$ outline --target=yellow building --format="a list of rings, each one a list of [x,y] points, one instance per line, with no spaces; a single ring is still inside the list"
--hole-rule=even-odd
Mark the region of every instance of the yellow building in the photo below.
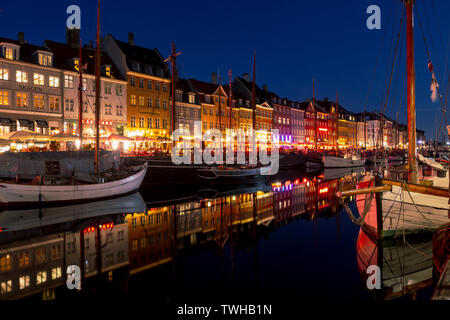
[[[171,123],[170,96],[170,72],[168,66],[157,49],[150,49],[134,45],[134,36],[131,32],[127,43],[114,39],[110,34],[105,37],[102,43],[103,48],[109,54],[120,71],[127,80],[127,127],[124,134],[129,137],[135,137],[137,141],[141,141],[140,147],[149,147],[163,148],[167,147],[166,141],[170,138]]]

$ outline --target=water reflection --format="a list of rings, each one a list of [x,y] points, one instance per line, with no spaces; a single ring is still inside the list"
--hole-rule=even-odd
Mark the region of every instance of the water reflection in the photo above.
[[[77,294],[66,289],[66,268],[70,265],[82,266],[82,293],[91,289],[97,290],[109,283],[119,287],[121,292],[128,292],[133,276],[145,274],[160,267],[171,266],[165,276],[153,275],[150,281],[163,281],[165,290],[172,291],[167,285],[178,287],[177,276],[183,278],[189,268],[186,264],[181,271],[177,269],[178,262],[192,259],[208,263],[195,249],[204,247],[219,251],[220,273],[211,275],[207,269],[202,270],[205,278],[220,278],[223,286],[227,286],[225,274],[230,271],[232,279],[241,279],[246,274],[251,274],[258,286],[263,282],[260,274],[266,273],[258,260],[265,261],[272,247],[309,246],[307,242],[292,241],[287,238],[302,234],[313,234],[314,246],[297,257],[298,251],[292,251],[293,265],[286,264],[278,266],[279,270],[294,272],[305,267],[302,263],[309,260],[325,261],[336,243],[335,234],[346,242],[338,249],[344,252],[354,252],[356,246],[358,270],[348,271],[347,277],[358,280],[354,287],[359,291],[361,286],[359,271],[363,274],[367,264],[384,261],[383,269],[393,265],[395,259],[409,259],[410,255],[394,256],[400,249],[395,246],[380,248],[379,244],[373,243],[346,219],[340,219],[340,205],[335,195],[338,190],[352,188],[363,172],[356,170],[334,172],[329,170],[316,176],[292,174],[272,178],[270,183],[236,187],[228,190],[221,187],[184,191],[143,190],[144,198],[138,193],[117,199],[72,206],[24,210],[6,211],[0,213],[0,299],[11,299],[34,297],[41,299],[52,299]],[[236,267],[236,257],[241,249],[253,251],[253,267]],[[323,275],[315,272],[313,267],[311,274],[296,284],[299,288],[314,279],[321,287],[334,285],[322,279]],[[392,287],[392,293],[399,292],[394,272],[391,277],[384,270],[383,287]],[[345,258],[345,262],[350,270],[355,264],[354,258]],[[318,227],[326,229],[326,233],[317,240]],[[154,198],[157,193],[166,193],[166,199]],[[402,264],[394,268],[408,271],[408,265]],[[418,264],[424,268],[429,261],[421,260]],[[318,226],[320,218],[331,221]],[[427,252],[431,249],[424,245],[419,250]],[[284,225],[291,225],[290,230],[282,230]],[[303,221],[307,224],[299,225],[296,221]],[[328,242],[329,248],[320,246]],[[269,234],[275,235],[268,241]],[[405,277],[406,284],[411,282]]]

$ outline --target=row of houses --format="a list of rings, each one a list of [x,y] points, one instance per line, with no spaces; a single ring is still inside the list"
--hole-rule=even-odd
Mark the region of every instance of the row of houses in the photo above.
[[[121,41],[108,34],[101,41],[100,136],[116,134],[132,138],[143,138],[145,148],[167,146],[173,129],[184,129],[188,137],[193,137],[195,121],[201,121],[202,132],[219,128],[224,134],[227,129],[257,130],[257,135],[264,135],[272,129],[279,129],[278,139],[282,146],[291,147],[324,149],[357,147],[403,147],[407,144],[406,127],[378,113],[355,114],[327,98],[320,100],[309,99],[299,102],[284,98],[269,90],[267,85],[255,86],[255,108],[252,104],[253,83],[247,73],[234,78],[232,82],[224,85],[216,73],[211,73],[211,81],[201,81],[196,79],[178,78],[175,83],[175,107],[172,108],[170,68],[158,50],[135,45],[134,36],[131,32],[127,42]],[[51,135],[61,133],[76,135],[79,131],[81,113],[84,136],[94,136],[95,104],[95,49],[91,42],[81,47],[79,29],[66,30],[66,43],[45,40],[42,46],[32,45],[26,41],[23,33],[19,33],[17,39],[0,38],[0,135],[19,130],[30,130]],[[80,86],[83,93],[83,105],[80,110],[78,95]],[[80,84],[80,67],[83,74]]]

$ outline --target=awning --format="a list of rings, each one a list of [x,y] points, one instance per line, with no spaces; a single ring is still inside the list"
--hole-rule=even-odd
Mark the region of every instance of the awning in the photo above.
[[[37,127],[44,128],[49,128],[47,121],[41,120],[36,120]]]
[[[25,119],[18,119],[19,123],[20,126],[23,127],[33,127],[33,123],[29,120]]]
[[[0,118],[0,125],[5,126],[11,126],[12,124],[12,120],[8,118]]]

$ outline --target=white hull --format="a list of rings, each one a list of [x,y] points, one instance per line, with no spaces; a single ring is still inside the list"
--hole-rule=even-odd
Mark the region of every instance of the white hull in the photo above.
[[[126,178],[110,182],[95,184],[67,185],[31,185],[8,183],[0,183],[0,204],[8,206],[15,205],[37,203],[75,202],[82,201],[88,201],[127,194],[137,190],[140,186],[146,174],[147,168],[144,169]]]
[[[342,168],[357,167],[361,167],[365,165],[365,160],[353,160],[349,158],[343,158],[334,156],[324,155],[323,158],[323,162],[324,168]]]

